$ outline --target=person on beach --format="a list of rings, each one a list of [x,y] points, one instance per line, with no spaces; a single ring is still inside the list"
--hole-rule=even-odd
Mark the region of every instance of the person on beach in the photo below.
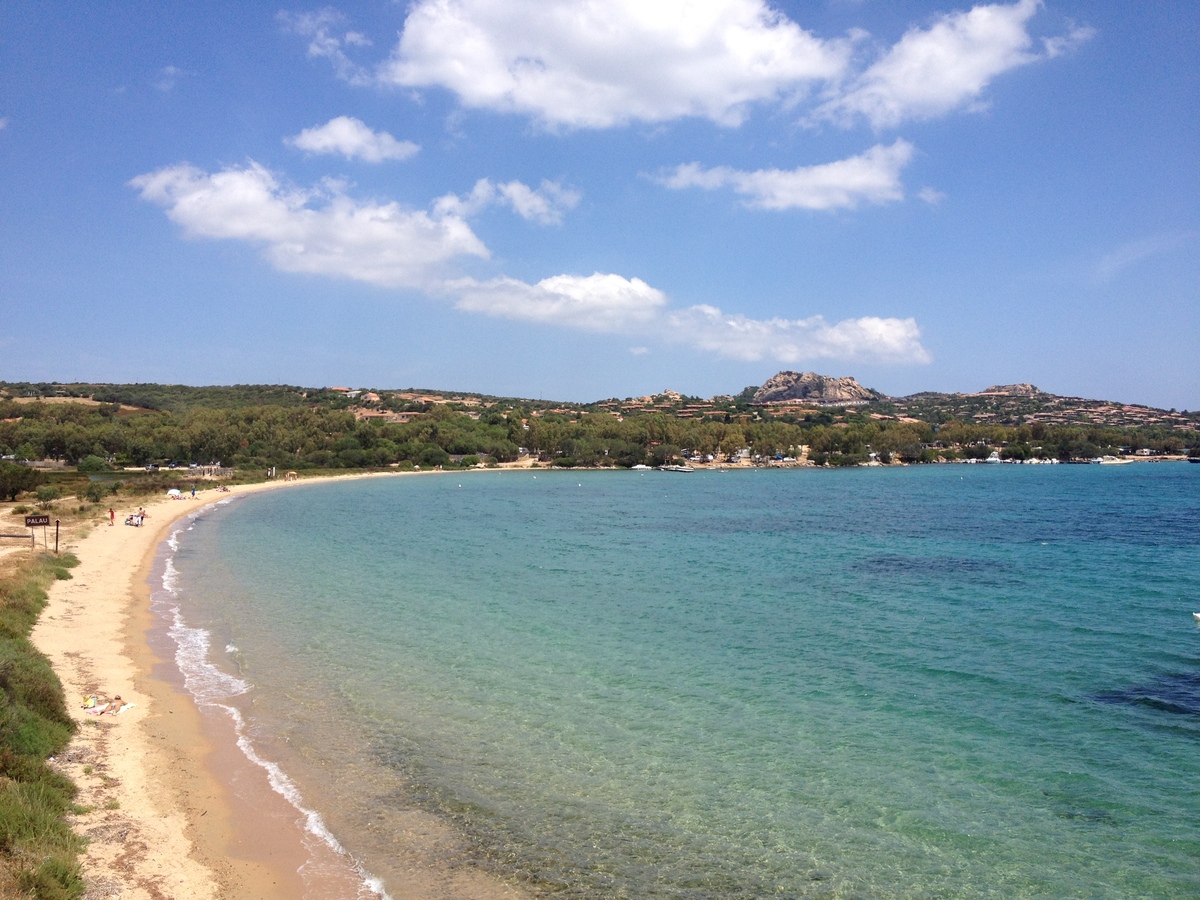
[[[110,521],[110,527],[113,527],[115,524],[115,510],[112,508],[109,509]]]
[[[95,715],[116,714],[123,708],[124,704],[120,695],[116,695],[114,698],[102,706],[95,707],[87,710],[90,713]]]

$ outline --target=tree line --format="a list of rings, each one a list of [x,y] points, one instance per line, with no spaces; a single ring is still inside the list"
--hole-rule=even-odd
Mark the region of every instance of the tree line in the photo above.
[[[86,467],[217,463],[236,468],[370,468],[401,464],[428,466],[515,460],[523,449],[559,465],[622,466],[671,462],[689,453],[719,458],[745,450],[763,458],[797,455],[803,446],[817,464],[852,465],[871,459],[912,463],[987,456],[996,449],[1005,458],[1081,459],[1146,447],[1155,452],[1177,452],[1200,444],[1200,434],[1168,429],[1044,424],[1005,426],[949,422],[938,425],[873,418],[865,412],[848,414],[841,422],[825,412],[782,420],[765,414],[684,418],[662,410],[618,416],[605,412],[544,413],[518,404],[471,413],[448,404],[429,404],[407,422],[355,417],[351,411],[324,406],[254,405],[231,408],[192,407],[184,411],[122,409],[119,405],[0,401],[0,455],[17,460],[55,459]]]

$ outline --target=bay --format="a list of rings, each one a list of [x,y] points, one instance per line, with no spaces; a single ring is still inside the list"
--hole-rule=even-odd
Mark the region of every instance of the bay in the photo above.
[[[223,701],[238,707],[255,753],[275,762],[361,866],[390,886],[413,864],[482,869],[532,890],[565,897],[768,897],[1179,896],[1200,894],[1200,791],[1194,773],[1200,730],[1200,559],[1200,466],[1149,464],[1133,466],[949,466],[821,471],[458,473],[305,486],[253,496],[204,513],[176,537],[178,615],[209,640],[208,663],[229,678]]]

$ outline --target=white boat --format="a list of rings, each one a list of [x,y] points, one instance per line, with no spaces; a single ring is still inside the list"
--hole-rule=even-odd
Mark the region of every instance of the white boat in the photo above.
[[[661,471],[682,472],[694,472],[695,470],[693,467],[684,465],[663,465],[659,467]]]
[[[1198,622],[1200,622],[1200,612],[1193,612],[1194,619]]]

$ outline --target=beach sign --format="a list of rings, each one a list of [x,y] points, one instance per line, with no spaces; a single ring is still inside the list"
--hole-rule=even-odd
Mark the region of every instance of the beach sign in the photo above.
[[[30,528],[38,526],[47,527],[50,523],[50,516],[45,514],[41,515],[29,515],[25,516],[25,525]]]

